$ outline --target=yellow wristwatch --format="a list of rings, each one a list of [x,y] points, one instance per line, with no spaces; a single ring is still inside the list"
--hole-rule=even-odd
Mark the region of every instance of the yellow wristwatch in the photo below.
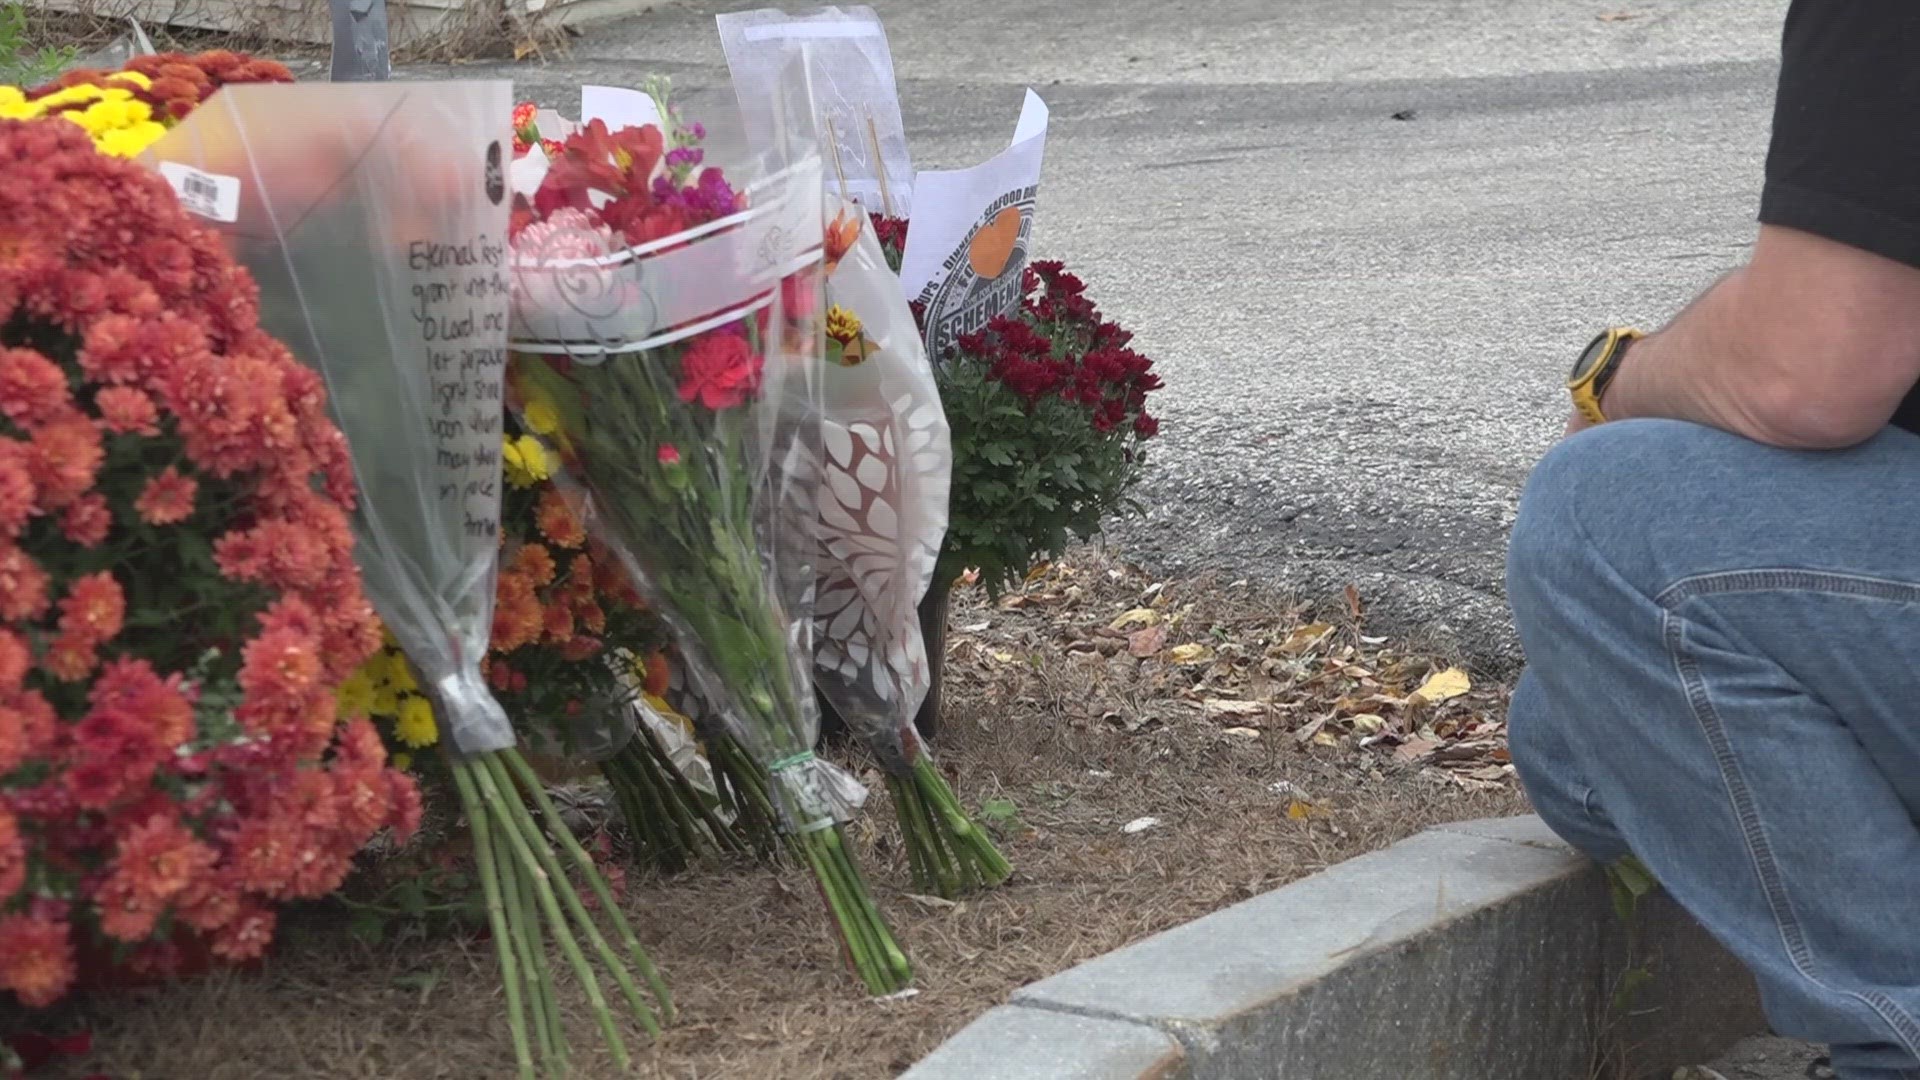
[[[1630,343],[1644,336],[1640,331],[1629,328],[1614,328],[1601,333],[1580,356],[1568,381],[1568,388],[1576,408],[1585,419],[1595,425],[1607,422],[1600,404],[1608,385],[1618,370],[1619,363]]]

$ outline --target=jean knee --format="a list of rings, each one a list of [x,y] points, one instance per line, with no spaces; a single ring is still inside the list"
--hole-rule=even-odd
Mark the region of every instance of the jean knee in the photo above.
[[[1673,421],[1635,420],[1600,426],[1559,442],[1537,464],[1524,489],[1508,552],[1507,585],[1516,616],[1522,620],[1576,591],[1586,594],[1594,585],[1595,576],[1627,555],[1643,554],[1649,528],[1687,518],[1685,505],[1674,505],[1675,491],[1653,479],[1672,473],[1676,463],[1714,459],[1732,437],[1697,425]],[[1644,559],[1628,558],[1635,566],[1629,577],[1645,577]]]
[[[1577,750],[1578,741],[1563,725],[1578,722],[1574,711],[1556,707],[1531,673],[1523,677],[1510,702],[1507,730],[1509,750],[1516,773],[1535,813],[1561,838],[1596,861],[1609,862],[1628,853],[1627,846],[1599,806],[1586,774],[1590,764]]]

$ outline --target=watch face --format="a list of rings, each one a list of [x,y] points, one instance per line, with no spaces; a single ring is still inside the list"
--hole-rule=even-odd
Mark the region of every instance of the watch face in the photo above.
[[[1613,335],[1609,332],[1600,334],[1587,348],[1577,360],[1569,381],[1578,384],[1591,374],[1596,364],[1606,355]]]

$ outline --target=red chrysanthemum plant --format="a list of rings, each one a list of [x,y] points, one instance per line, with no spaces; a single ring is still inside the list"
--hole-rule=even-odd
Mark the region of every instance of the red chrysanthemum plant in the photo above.
[[[169,972],[188,943],[232,963],[259,957],[273,936],[276,904],[336,890],[356,853],[383,827],[410,834],[421,812],[415,784],[390,767],[374,726],[336,711],[336,688],[379,644],[378,626],[355,567],[348,515],[356,494],[343,438],[329,418],[322,381],[258,328],[254,285],[217,238],[184,214],[164,180],[137,165],[98,154],[84,131],[59,119],[0,123],[0,413],[0,987],[31,1007],[55,1002],[77,981],[78,956],[109,947],[142,971]]]
[[[1144,443],[1158,434],[1159,422],[1147,409],[1147,395],[1163,386],[1151,360],[1131,347],[1132,334],[1105,318],[1087,294],[1084,282],[1054,261],[1036,261],[1024,269],[1024,291],[1019,311],[992,320],[982,332],[962,336],[948,356],[933,357],[942,400],[951,428],[954,459],[948,529],[932,588],[947,589],[969,568],[976,568],[992,593],[1019,583],[1038,562],[1061,555],[1072,541],[1091,539],[1109,516],[1125,511],[1145,465]],[[908,232],[907,220],[874,216],[874,227],[896,272]]]

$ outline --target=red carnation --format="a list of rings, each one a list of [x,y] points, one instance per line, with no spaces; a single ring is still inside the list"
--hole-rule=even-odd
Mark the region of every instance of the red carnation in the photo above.
[[[705,334],[695,339],[681,356],[680,400],[689,403],[698,402],[707,409],[718,411],[739,406],[757,391],[763,360],[742,335],[723,331]]]

